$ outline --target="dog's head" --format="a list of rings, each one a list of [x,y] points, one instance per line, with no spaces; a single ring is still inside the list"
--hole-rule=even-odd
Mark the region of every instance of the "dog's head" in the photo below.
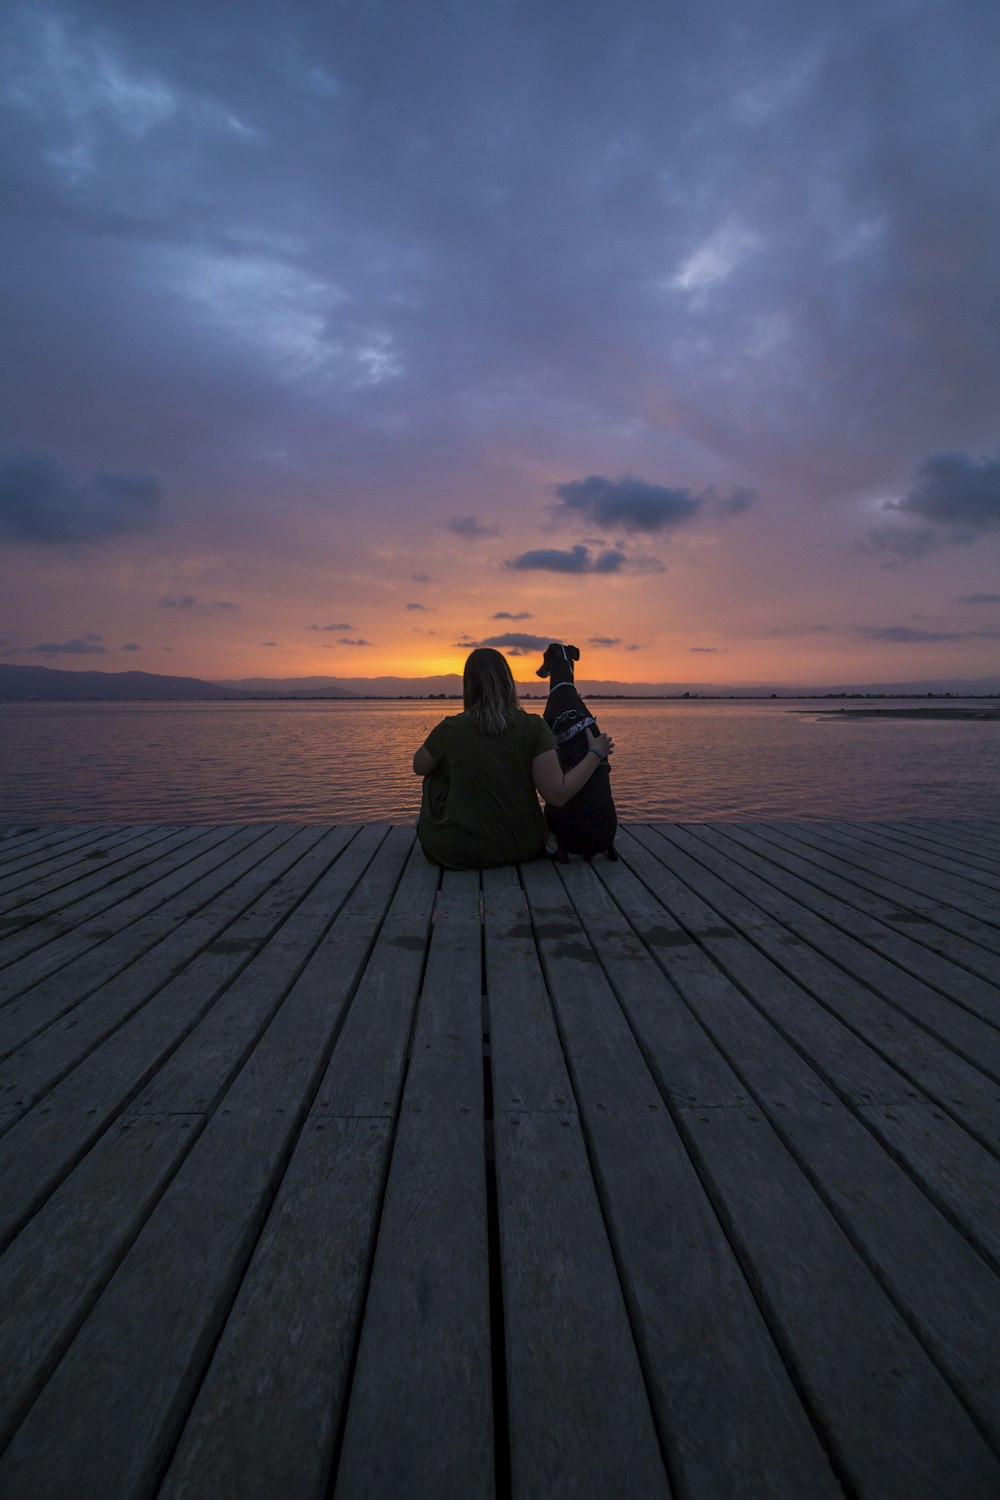
[[[558,682],[565,681],[573,681],[574,674],[573,663],[580,660],[580,650],[573,645],[558,643],[550,643],[545,651],[542,664],[537,670],[536,675],[551,678]]]

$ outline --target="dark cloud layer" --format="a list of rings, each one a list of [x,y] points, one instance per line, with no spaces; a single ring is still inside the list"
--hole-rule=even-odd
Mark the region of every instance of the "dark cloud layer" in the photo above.
[[[614,480],[594,475],[561,484],[554,487],[562,503],[555,509],[566,517],[577,519],[583,517],[603,527],[634,532],[656,533],[680,526],[694,519],[703,506],[704,497],[691,495],[688,489],[659,486],[631,477]]]
[[[45,642],[31,647],[19,648],[19,654],[42,654],[47,656],[107,654],[107,649],[102,643],[101,635],[88,631],[84,636],[74,638],[62,643]]]
[[[122,0],[9,0],[0,68],[0,166],[7,210],[0,287],[0,375],[6,391],[0,442],[34,451],[0,469],[0,537],[23,546],[92,548],[151,532],[175,549],[146,592],[202,577],[232,543],[292,576],[316,537],[358,539],[349,559],[416,535],[476,558],[503,525],[510,568],[575,576],[659,569],[617,538],[679,537],[763,503],[740,535],[747,581],[761,576],[754,562],[789,554],[788,576],[807,577],[817,535],[842,555],[859,533],[858,508],[874,495],[898,497],[862,545],[892,567],[953,547],[948,597],[991,578],[957,573],[1000,535],[995,486],[1000,398],[1000,201],[996,188],[1000,7],[985,0],[721,0],[703,7],[515,1],[489,6],[406,0],[336,6],[185,0],[160,8]],[[707,550],[701,558],[706,608],[729,609],[730,573],[715,594]],[[553,497],[572,547],[540,547]],[[417,581],[441,575],[424,550],[396,564]],[[71,628],[18,622],[25,640]],[[362,607],[358,593],[330,588],[346,613]],[[363,626],[332,625],[326,640],[355,637]],[[356,566],[367,605],[375,569]],[[219,572],[220,594],[244,586]]]
[[[507,429],[584,436],[622,423],[698,444],[707,461],[736,459],[765,487],[775,478],[829,493],[904,469],[925,432],[945,448],[950,430],[979,433],[996,420],[1000,291],[995,273],[1000,230],[991,142],[996,125],[997,7],[975,0],[921,6],[876,0],[677,9],[631,0],[609,7],[541,3],[457,8],[447,0],[332,8],[264,3],[246,11],[183,0],[165,10],[106,0],[65,5],[11,0],[6,41],[12,82],[2,102],[5,166],[15,212],[5,245],[11,277],[9,357],[21,376],[13,419],[36,412],[43,379],[63,398],[48,425],[106,437],[144,408],[151,451],[197,457],[220,443],[250,473],[262,437],[325,476],[331,454],[398,469],[402,433],[410,475],[444,444],[467,453]],[[639,530],[684,515],[682,488],[675,508],[621,507]],[[87,369],[86,420],[74,420],[68,400],[78,369]]]
[[[511,632],[485,638],[477,644],[481,646],[499,649],[505,649],[515,652],[538,651],[544,652],[551,638],[525,633]]]
[[[966,451],[933,453],[921,465],[914,485],[905,498],[891,507],[905,514],[917,516],[938,526],[963,528],[975,534],[1000,527],[1000,454],[978,457]]]
[[[505,566],[515,570],[536,570],[572,574],[592,573],[597,574],[618,573],[626,562],[625,554],[612,548],[592,556],[590,549],[581,544],[568,550],[547,548],[530,550],[507,560]]]
[[[22,452],[0,465],[0,535],[13,542],[50,546],[85,543],[96,544],[119,536],[148,531],[154,524],[162,496],[162,487],[154,476],[100,473],[87,481],[74,480],[50,454]]]
[[[1000,639],[1000,628],[966,631],[935,630],[902,626],[875,627],[870,626],[860,626],[857,633],[868,639],[889,643],[930,643],[957,642],[981,639]]]
[[[473,516],[469,516],[453,518],[442,524],[456,535],[469,540],[493,537],[498,534],[497,528],[485,524]]]
[[[963,451],[933,453],[920,465],[913,485],[902,499],[886,502],[882,509],[918,521],[908,526],[893,525],[870,528],[860,550],[892,552],[900,562],[920,558],[947,546],[971,544],[977,537],[1000,528],[1000,455],[979,456]]]
[[[743,514],[758,502],[759,497],[754,489],[743,488],[721,497],[711,487],[695,495],[688,488],[657,485],[633,476],[612,479],[595,475],[553,486],[561,502],[554,508],[556,518],[572,520],[586,519],[603,528],[634,533],[656,534],[671,531],[693,521],[707,509],[722,519]]]

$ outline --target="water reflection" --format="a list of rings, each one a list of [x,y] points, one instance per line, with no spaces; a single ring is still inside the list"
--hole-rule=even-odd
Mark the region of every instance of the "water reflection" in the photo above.
[[[143,822],[372,821],[412,822],[419,808],[419,782],[410,769],[413,752],[440,717],[459,709],[456,703],[276,703],[0,704],[0,821],[54,820]],[[593,705],[603,726],[614,732],[613,785],[621,818],[690,821],[789,818],[1000,817],[1000,724],[831,718],[790,713],[788,703],[663,703],[612,701]]]

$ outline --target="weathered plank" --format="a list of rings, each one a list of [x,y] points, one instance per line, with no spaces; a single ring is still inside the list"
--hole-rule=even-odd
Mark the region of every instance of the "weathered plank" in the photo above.
[[[108,836],[98,840],[74,860],[71,868],[36,878],[32,866],[23,871],[0,902],[0,908],[6,921],[21,915],[23,908],[53,894],[58,894],[60,903],[69,902],[75,889],[97,884],[122,861],[169,838],[185,836],[189,839],[208,829],[198,830],[192,827],[171,829],[157,824],[106,831]]]
[[[114,856],[117,849],[134,841],[138,837],[145,838],[156,834],[156,825],[146,825],[137,829],[130,828],[108,829],[92,828],[77,837],[48,848],[41,856],[28,854],[0,869],[0,912],[7,914],[16,910],[32,893],[35,887],[51,883],[50,888],[54,888],[92,870],[96,863],[103,863]]]
[[[823,1073],[846,1099],[862,1104],[916,1099],[921,1092],[948,1112],[978,1139],[1000,1153],[1000,1084],[954,1051],[765,912],[751,899],[755,879],[732,861],[724,866],[725,880],[697,860],[702,846],[693,843],[689,858],[680,841],[666,847],[636,830],[637,840],[650,856],[663,861],[695,894],[704,896],[716,911],[794,983],[771,985],[764,970],[760,993],[777,1025],[809,1056],[820,1060]],[[852,1033],[892,1066],[884,1072],[851,1042]],[[843,1023],[848,1035],[831,1023],[830,1016]],[[820,1004],[810,1004],[803,990]]]
[[[327,931],[219,1105],[12,1440],[0,1465],[0,1484],[25,1493],[69,1492],[85,1498],[147,1496],[161,1475],[244,1272],[329,1053],[347,1000],[359,981],[374,936],[407,850],[405,840],[394,840],[369,889],[358,888],[355,910],[348,905],[346,932],[335,922]],[[147,1308],[141,1324],[134,1317],[139,1306]],[[302,966],[290,955],[293,975]]]
[[[162,974],[155,995],[143,1005],[131,1004],[128,989],[119,997],[126,1013],[109,1033],[107,1005],[112,985],[93,997],[85,1013],[95,1012],[94,1027],[99,1043],[0,1139],[0,1170],[6,1174],[7,1190],[0,1212],[0,1243],[38,1205],[100,1132],[131,1101],[183,1038],[248,965],[299,899],[345,843],[345,834],[332,836],[328,852],[313,832],[314,860],[308,847],[297,859],[285,852],[282,863],[268,870],[264,893],[250,891],[251,903],[230,927],[231,936],[220,945],[212,945],[174,979]],[[42,1056],[38,1066],[56,1067],[53,1058]]]
[[[58,935],[42,949],[18,961],[0,975],[0,998],[5,1002],[0,1017],[4,1054],[114,978],[182,923],[199,915],[204,906],[237,881],[244,872],[265,861],[275,849],[291,844],[294,837],[285,829],[265,828],[240,830],[230,838],[217,839],[153,890],[141,889],[121,905],[118,931],[92,945],[88,933]],[[310,841],[310,831],[303,830],[298,838]]]
[[[729,832],[747,850],[771,862],[803,886],[803,899],[832,922],[843,925],[863,919],[864,929],[858,936],[905,971],[914,973],[972,1011],[996,1021],[997,956],[962,937],[939,936],[933,946],[927,936],[934,936],[934,922],[899,922],[898,910],[888,906],[875,894],[851,878],[845,879],[823,867],[815,859],[803,858],[801,851],[776,834],[735,828]],[[986,923],[980,925],[980,934],[989,930]],[[993,915],[1000,923],[1000,905]],[[948,884],[952,877],[941,877]]]
[[[838,1046],[837,1025],[775,974],[751,943],[709,922],[722,916],[726,899],[717,882],[706,880],[705,901],[688,887],[690,862],[672,850],[670,871],[660,870],[622,841],[628,860],[669,914],[698,936],[705,956],[677,977],[678,986],[744,1082],[753,1100],[904,1314],[1000,1449],[1000,1307],[996,1275],[970,1247],[969,1238],[992,1253],[1000,1185],[1000,1164],[950,1121],[924,1105],[928,1119],[936,1115],[936,1134],[925,1133],[921,1157],[907,1162],[900,1130],[890,1155],[864,1126],[879,1128],[879,1111],[845,1109],[842,1100],[870,1097],[873,1070],[867,1049],[858,1044]],[[892,1119],[920,1110],[923,1100],[898,1106],[890,1099],[887,1112]],[[627,878],[614,873],[607,881],[632,906]],[[935,1205],[963,1209],[962,1234]],[[886,1068],[883,1086],[905,1100],[906,1092]],[[701,967],[705,982],[692,986],[688,973]],[[894,1156],[908,1163],[920,1186],[902,1170]],[[939,1267],[951,1267],[950,1278],[941,1278]]]
[[[883,898],[885,904],[879,914],[891,927],[901,922],[908,932],[918,935],[920,941],[950,956],[971,952],[972,966],[986,964],[996,970],[1000,944],[1000,931],[937,899],[941,883],[933,883],[921,891],[915,890],[910,867],[884,862],[879,848],[855,842],[825,825],[779,824],[768,825],[768,835],[791,846],[802,856],[819,863],[865,890]],[[950,947],[951,934],[965,941],[957,950]],[[969,948],[970,943],[977,945],[978,952]],[[978,969],[989,977],[990,969]]]
[[[1000,825],[770,825],[622,830],[622,861],[447,876],[430,921],[439,875],[415,848],[413,830],[25,828],[0,848],[19,922],[0,929],[0,978],[46,972],[0,1011],[22,1043],[1,1068],[0,1133],[8,1246],[0,1280],[0,1494],[269,1500],[272,1495],[461,1495],[682,1494],[695,1500],[1000,1494],[1000,1019],[995,1002],[999,920],[990,904]]]
[[[13,915],[0,921],[6,928],[0,947],[0,968],[5,969],[39,948],[51,945],[56,937],[73,935],[59,950],[60,967],[81,951],[114,935],[128,920],[126,899],[136,893],[138,878],[144,889],[204,851],[221,843],[223,834],[209,829],[179,829],[154,839],[143,840],[137,849],[122,852],[118,860],[51,893],[32,898]]]
[[[964,848],[981,849],[995,859],[1000,860],[1000,831],[997,826],[979,818],[952,820],[932,820],[917,818],[908,821],[925,832],[934,832],[941,828],[951,844],[957,849]]]
[[[485,956],[494,1110],[493,1123],[506,1352],[509,1447],[513,1494],[527,1500],[580,1496],[663,1497],[669,1487],[638,1356],[575,1109],[566,1108],[572,1097],[523,894],[514,870],[484,871]]]
[[[917,862],[922,868],[955,876],[994,893],[1000,893],[1000,862],[977,850],[969,849],[957,851],[942,845],[940,841],[923,834],[911,824],[887,821],[879,825],[880,840],[886,849],[904,859]]]
[[[679,1492],[705,1498],[840,1494],[828,1459],[700,1179],[571,902],[552,869],[534,865],[523,869],[536,934],[556,1012],[604,1211],[643,1360],[671,1478]],[[708,1056],[677,1008],[679,1002],[644,963],[644,949],[632,938],[617,957],[628,978],[617,994],[623,1003],[658,1013],[673,1044],[685,1051],[689,1037],[703,1066]],[[712,1097],[732,1097],[739,1084],[730,1074],[712,1080]]]
[[[11,859],[18,858],[25,851],[37,846],[39,842],[45,838],[47,830],[45,825],[28,825],[0,824],[0,868]],[[78,826],[70,825],[57,825],[54,831],[59,836],[68,837],[72,831],[78,831]]]
[[[60,847],[69,850],[76,843],[85,838],[99,838],[106,830],[102,826],[89,823],[67,824],[52,823],[39,825],[14,833],[10,840],[0,845],[0,856],[6,866],[12,861],[22,862],[27,855],[29,865],[32,859],[46,859],[56,854]]]
[[[0,1258],[0,1450],[5,1444],[77,1331],[86,1314],[152,1208],[203,1123],[203,1117],[167,1114],[119,1123],[110,1129],[74,1172],[47,1201]]]
[[[221,1500],[268,1500],[277,1495],[324,1494],[345,1398],[369,1272],[438,873],[416,852],[407,866],[290,1162],[159,1494],[161,1500],[199,1499],[209,1494]],[[341,1051],[349,1029],[369,1042],[345,1058]],[[394,1073],[386,1074],[385,1057],[394,1058]]]
[[[744,846],[735,827],[727,826],[725,834],[704,824],[675,828],[656,823],[655,830],[674,846],[690,851],[701,845],[697,858],[716,873],[724,874],[733,865],[740,865],[753,881],[752,888],[743,876],[740,883],[759,907],[782,923],[789,931],[833,960],[892,1005],[903,1011],[969,1060],[1000,1080],[1000,1038],[988,1017],[980,1017],[931,986],[910,969],[903,971],[895,960],[893,934],[870,919],[858,923],[857,914]],[[985,1010],[989,987],[979,982],[978,995]],[[873,936],[879,947],[870,945]]]
[[[405,1494],[415,1500],[474,1500],[494,1494],[494,1449],[482,1065],[480,892],[478,875],[445,873],[440,893],[381,1220],[333,1492],[338,1500]]]

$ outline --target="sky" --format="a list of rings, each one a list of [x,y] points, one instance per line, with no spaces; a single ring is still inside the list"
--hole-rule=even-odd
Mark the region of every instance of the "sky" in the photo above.
[[[74,669],[139,670],[213,678],[408,675],[460,670],[471,644],[496,644],[525,679],[548,639],[575,642],[589,679],[797,684],[982,677],[1000,671],[1000,15],[996,0],[519,0],[177,0],[165,7],[139,0],[7,1],[0,33],[0,167],[5,221],[0,249],[0,661]]]

